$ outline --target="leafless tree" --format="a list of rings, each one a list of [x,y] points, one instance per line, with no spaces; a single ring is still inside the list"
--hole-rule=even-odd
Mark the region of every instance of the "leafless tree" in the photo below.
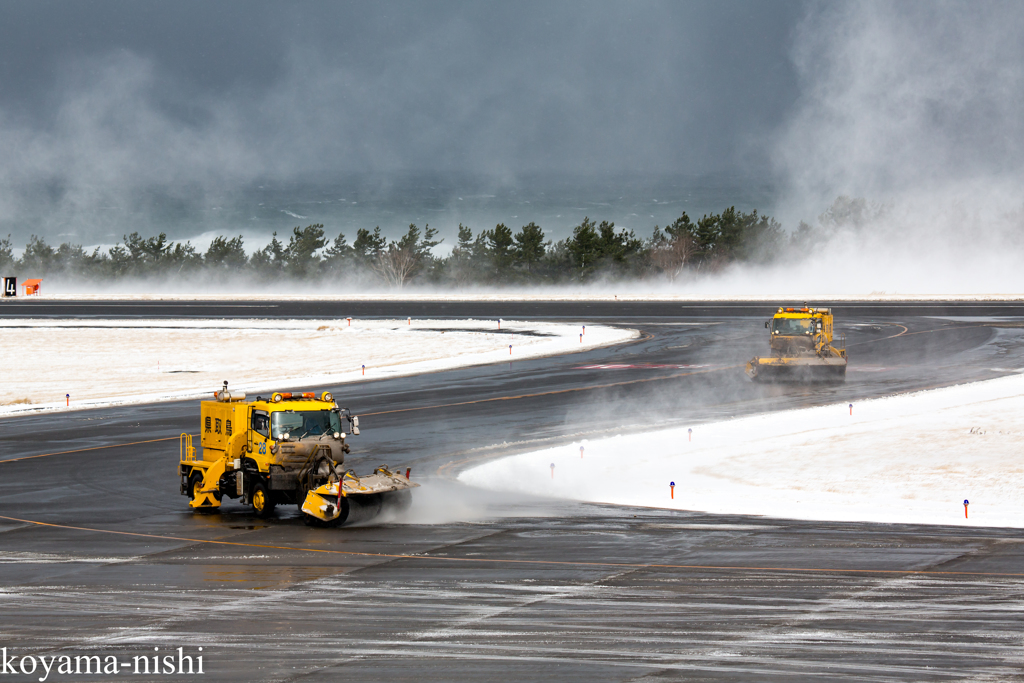
[[[416,274],[420,264],[420,256],[414,248],[400,246],[393,241],[386,249],[380,251],[371,265],[372,270],[384,279],[391,286],[400,289]]]
[[[697,245],[690,236],[684,234],[667,239],[652,248],[651,263],[667,275],[670,282],[674,282],[697,252]]]

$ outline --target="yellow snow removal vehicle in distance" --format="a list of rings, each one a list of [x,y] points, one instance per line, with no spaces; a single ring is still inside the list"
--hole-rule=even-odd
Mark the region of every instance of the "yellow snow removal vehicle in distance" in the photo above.
[[[197,453],[190,434],[182,434],[179,440],[180,493],[189,497],[191,509],[211,511],[220,507],[223,496],[240,499],[262,517],[270,515],[277,504],[297,504],[309,524],[339,525],[348,518],[352,503],[378,509],[386,502],[402,506],[409,504],[410,489],[419,486],[404,476],[381,465],[370,475],[360,477],[344,467],[345,454],[351,451],[346,438],[359,434],[359,420],[345,408],[340,408],[330,393],[276,393],[247,402],[244,393],[230,392],[226,380],[223,389],[214,393],[214,400],[200,402],[201,453]]]
[[[766,322],[765,326],[770,332],[770,357],[754,357],[746,366],[746,373],[755,381],[830,382],[844,381],[847,367],[847,358],[844,339],[842,349],[833,345],[833,315],[830,308],[813,308],[806,305],[799,307],[778,308],[772,320]]]

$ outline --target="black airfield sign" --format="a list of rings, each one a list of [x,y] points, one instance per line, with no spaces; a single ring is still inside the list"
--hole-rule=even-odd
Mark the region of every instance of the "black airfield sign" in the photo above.
[[[3,277],[3,297],[13,297],[17,295],[17,277]]]

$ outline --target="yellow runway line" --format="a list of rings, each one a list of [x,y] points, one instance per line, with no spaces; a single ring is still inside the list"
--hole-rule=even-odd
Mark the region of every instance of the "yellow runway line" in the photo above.
[[[12,462],[64,454],[68,454],[98,450],[151,443],[160,442],[178,439],[180,436],[174,436],[148,440],[99,446],[87,448],[69,450],[8,459],[0,460],[0,463],[5,462]]]
[[[377,553],[299,547],[200,539],[83,527],[42,522],[0,515],[0,519],[44,527],[147,538],[229,546],[292,551],[387,559],[431,560],[440,562],[529,565],[540,566],[595,567],[642,569],[710,570],[715,571],[852,574],[998,577],[1024,578],[1024,573],[1010,573],[897,569],[854,569],[753,566],[663,564],[657,563],[631,563],[481,558],[462,558],[424,555]]]

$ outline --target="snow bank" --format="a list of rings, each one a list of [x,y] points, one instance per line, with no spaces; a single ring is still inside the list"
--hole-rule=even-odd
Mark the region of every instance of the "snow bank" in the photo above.
[[[65,395],[70,393],[72,409],[210,396],[227,379],[234,390],[251,391],[334,385],[365,379],[377,379],[579,351],[625,341],[638,335],[637,331],[589,324],[580,343],[580,325],[503,321],[499,333],[497,321],[367,320],[316,320],[0,320],[0,347],[11,351],[0,372],[0,415],[42,410],[65,409]]]
[[[1014,376],[966,385],[856,403],[851,417],[847,404],[789,411],[693,426],[692,443],[685,428],[589,441],[505,458],[469,469],[458,476],[462,482],[479,487],[614,504],[803,519],[1024,527],[1024,376]],[[965,520],[963,500],[970,500],[969,518]],[[675,499],[670,498],[670,482],[675,481]]]

